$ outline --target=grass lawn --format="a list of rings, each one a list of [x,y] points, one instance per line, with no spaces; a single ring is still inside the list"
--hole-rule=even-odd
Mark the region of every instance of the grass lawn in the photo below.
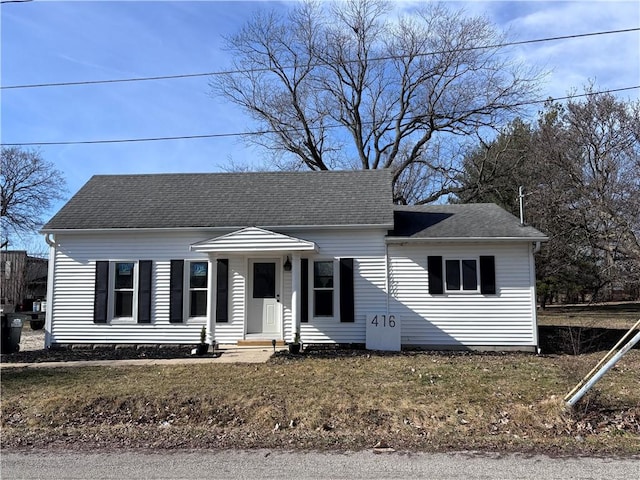
[[[284,354],[260,365],[216,364],[175,366],[6,370],[2,371],[2,448],[53,448],[70,449],[123,448],[260,448],[358,450],[382,443],[401,451],[494,450],[565,454],[588,453],[629,455],[640,453],[640,351],[635,350],[626,355],[571,412],[565,409],[562,398],[597,362],[603,354],[538,356],[527,354],[469,354],[431,353],[373,354],[351,351],[290,357]]]
[[[554,325],[555,326],[573,326],[594,328],[630,329],[640,318],[640,303],[621,302],[621,303],[583,305],[559,306],[549,306],[545,309],[538,309],[538,324],[542,326]]]

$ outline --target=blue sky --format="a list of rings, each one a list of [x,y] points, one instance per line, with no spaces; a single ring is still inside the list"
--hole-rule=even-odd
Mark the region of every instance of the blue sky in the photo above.
[[[55,82],[97,80],[207,72],[227,69],[231,63],[223,47],[223,36],[235,33],[256,9],[289,9],[293,2],[151,1],[101,1],[34,1],[26,3],[4,3],[0,8],[1,61],[0,82],[2,86]],[[208,77],[112,84],[1,90],[0,140],[4,143],[45,142],[233,133],[251,130],[251,120],[238,108],[209,95]],[[235,137],[172,141],[39,147],[44,158],[54,163],[67,179],[70,196],[94,174],[224,171],[231,162],[263,165],[263,152]],[[519,60],[551,71],[543,88],[544,97],[561,97],[572,91],[580,91],[592,79],[604,90],[640,85],[640,33],[626,33],[520,46],[511,50]],[[463,7],[471,14],[485,14],[514,41],[640,27],[640,1],[624,1],[507,1],[446,2],[455,8]],[[405,1],[393,3],[397,11],[410,11],[418,2]],[[619,94],[634,101],[640,98],[640,89]],[[26,238],[23,245],[37,250],[38,241]],[[49,217],[63,205],[57,203]]]

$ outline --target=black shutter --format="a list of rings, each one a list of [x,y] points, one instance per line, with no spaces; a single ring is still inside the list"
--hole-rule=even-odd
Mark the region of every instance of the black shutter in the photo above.
[[[353,258],[340,258],[340,322],[354,322],[354,263]]]
[[[444,294],[443,285],[443,279],[442,272],[443,274],[442,256],[428,256],[428,276],[429,294]]]
[[[216,322],[223,323],[228,322],[228,259],[217,259],[216,296]]]
[[[496,294],[495,271],[495,256],[480,256],[480,272],[481,294]]]
[[[184,267],[184,260],[171,260],[170,283],[170,323],[183,323],[183,289]]]
[[[108,309],[109,272],[109,261],[96,261],[95,282],[94,318],[93,321],[100,324],[107,323]]]
[[[139,268],[138,291],[138,323],[151,323],[151,306],[152,284],[152,260],[142,260],[138,262]]]
[[[300,322],[308,322],[309,316],[308,312],[309,302],[309,289],[308,285],[309,263],[308,259],[301,259],[301,273],[300,284],[301,296],[300,294],[301,311]]]

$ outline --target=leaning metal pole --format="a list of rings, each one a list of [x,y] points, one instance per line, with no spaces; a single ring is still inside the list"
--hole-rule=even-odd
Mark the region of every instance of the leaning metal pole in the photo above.
[[[582,387],[574,394],[573,393],[577,387],[572,390],[565,398],[567,405],[573,407],[591,388],[594,384],[632,348],[640,341],[640,331],[635,336],[614,355],[593,375],[594,369],[577,385],[584,383]],[[640,319],[629,331],[623,338],[605,357],[606,358],[619,346],[622,341],[630,335],[633,330],[640,326]],[[586,379],[591,376],[591,378],[587,381]]]

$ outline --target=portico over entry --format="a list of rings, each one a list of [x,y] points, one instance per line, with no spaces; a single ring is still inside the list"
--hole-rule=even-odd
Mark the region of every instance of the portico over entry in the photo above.
[[[207,343],[215,342],[216,310],[213,294],[218,291],[218,258],[222,255],[243,257],[246,261],[246,275],[243,287],[245,327],[244,332],[245,337],[283,338],[283,291],[290,291],[290,303],[292,331],[289,341],[293,341],[293,334],[300,329],[300,302],[301,294],[299,290],[301,270],[300,252],[317,252],[318,248],[314,242],[255,227],[247,227],[230,233],[190,245],[190,251],[209,254],[208,269],[211,273],[208,277]],[[285,285],[283,270],[291,273]],[[235,292],[236,297],[241,292]]]

